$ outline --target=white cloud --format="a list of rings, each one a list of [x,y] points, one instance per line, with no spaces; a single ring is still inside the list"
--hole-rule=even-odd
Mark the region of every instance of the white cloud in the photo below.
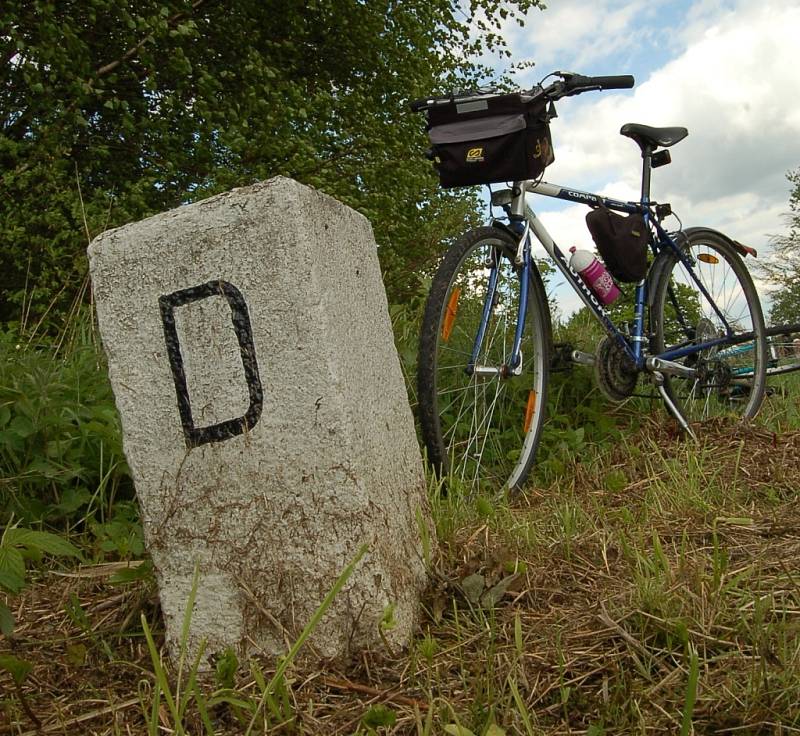
[[[670,201],[686,224],[705,224],[731,230],[731,235],[762,248],[770,235],[782,230],[781,212],[787,210],[788,188],[784,173],[800,165],[800,79],[797,38],[800,33],[800,6],[791,2],[768,2],[760,5],[750,4],[719,12],[715,3],[703,3],[690,15],[685,35],[689,42],[684,52],[645,79],[632,94],[597,93],[583,97],[581,105],[565,99],[558,108],[562,116],[552,123],[556,162],[547,172],[547,180],[626,198],[634,197],[639,185],[640,161],[635,143],[616,134],[625,122],[639,122],[651,125],[681,125],[689,128],[689,137],[671,149],[674,164],[653,172],[653,195],[661,201]],[[533,204],[545,205],[544,199]]]
[[[593,74],[616,73],[612,70],[600,71],[595,67],[615,62],[637,53],[643,46],[653,49],[669,38],[656,23],[661,7],[672,4],[666,0],[632,0],[622,3],[617,0],[597,0],[589,4],[585,0],[560,0],[555,3],[548,3],[547,11],[533,10],[528,13],[526,25],[521,29],[516,23],[507,23],[502,31],[516,58],[536,61],[536,72],[529,81],[535,81],[550,69],[557,69],[587,72],[588,68],[594,68]]]

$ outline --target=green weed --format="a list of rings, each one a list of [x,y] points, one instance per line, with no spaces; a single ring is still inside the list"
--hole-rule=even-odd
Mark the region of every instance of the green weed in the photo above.
[[[117,504],[133,499],[133,487],[122,451],[121,432],[103,357],[93,333],[89,313],[81,313],[67,336],[31,341],[18,334],[0,332],[0,521],[7,523],[12,515],[27,525],[46,524],[69,535],[90,533],[113,519],[118,512]],[[137,554],[136,550],[124,550],[128,554]]]
[[[68,541],[57,535],[21,527],[17,524],[9,524],[0,537],[0,590],[11,595],[18,595],[27,586],[26,567],[29,561],[40,562],[44,554],[57,557],[81,558],[81,552]],[[10,637],[14,628],[14,621],[10,608],[0,600],[0,631],[5,636]]]

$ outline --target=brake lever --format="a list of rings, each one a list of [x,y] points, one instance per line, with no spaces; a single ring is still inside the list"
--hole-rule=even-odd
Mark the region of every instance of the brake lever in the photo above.
[[[565,96],[575,96],[583,93],[587,91],[599,91],[603,89],[600,85],[596,85],[594,86],[582,86],[574,88],[566,92]]]

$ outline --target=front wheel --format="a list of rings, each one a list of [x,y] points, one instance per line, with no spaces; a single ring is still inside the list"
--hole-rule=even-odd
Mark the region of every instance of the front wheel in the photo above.
[[[531,469],[545,417],[550,338],[550,318],[545,290],[535,266],[529,280],[528,304],[521,350],[521,365],[511,370],[501,370],[510,360],[516,327],[521,283],[520,271],[514,264],[517,242],[511,234],[499,228],[485,227],[468,232],[451,247],[435,275],[425,309],[420,342],[418,376],[420,422],[429,460],[436,472],[472,492],[480,487],[520,489]],[[481,322],[486,324],[475,367],[469,367]],[[487,292],[494,270],[498,278],[493,298],[487,305]]]
[[[665,388],[669,397],[688,423],[719,416],[732,416],[744,420],[754,417],[763,402],[765,390],[766,353],[762,309],[753,282],[741,258],[731,243],[719,233],[697,229],[678,236],[683,258],[669,252],[662,254],[655,288],[651,315],[654,354],[669,353],[666,357],[694,370],[693,377],[673,376],[665,377]],[[702,343],[712,343],[708,348],[681,356],[680,352]]]

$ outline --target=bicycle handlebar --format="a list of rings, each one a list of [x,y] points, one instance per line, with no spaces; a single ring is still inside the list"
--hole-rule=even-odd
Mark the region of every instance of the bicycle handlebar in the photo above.
[[[574,94],[580,92],[592,90],[621,89],[628,89],[634,86],[634,77],[630,75],[600,76],[595,76],[589,77],[576,74],[564,73],[560,73],[564,78],[564,87],[568,94]]]
[[[541,96],[554,101],[564,97],[576,95],[587,91],[615,89],[628,89],[634,86],[635,81],[633,75],[595,76],[591,77],[568,72],[557,71],[552,74],[562,79],[544,88],[539,87],[531,90],[519,90],[520,94],[528,94],[535,98]],[[445,97],[429,97],[414,100],[410,102],[410,107],[413,113],[459,101],[474,100],[506,93],[505,91],[494,89],[486,89],[459,93],[455,92]]]
[[[493,90],[489,91],[478,91],[455,93],[445,97],[434,97],[422,98],[414,100],[409,103],[412,112],[418,112],[430,108],[450,104],[458,100],[474,100],[483,97],[492,97],[502,93],[498,90]]]

